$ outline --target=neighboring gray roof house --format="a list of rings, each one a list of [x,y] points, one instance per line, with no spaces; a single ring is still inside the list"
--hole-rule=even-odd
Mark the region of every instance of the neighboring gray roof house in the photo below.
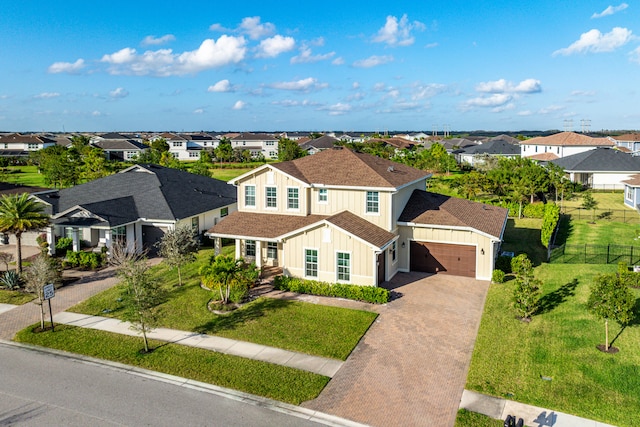
[[[622,147],[626,148],[635,153],[640,152],[640,133],[636,132],[632,133],[629,133],[613,137],[607,138],[611,140],[619,147],[623,148]]]
[[[624,189],[624,181],[630,179],[631,176],[640,172],[640,158],[611,148],[604,148],[600,147],[587,151],[557,159],[550,162],[563,168],[570,176],[572,182],[582,183],[585,186],[596,189]]]
[[[40,135],[31,134],[29,135],[24,135],[17,133],[10,134],[5,134],[0,136],[0,156],[10,157],[19,156],[28,156],[30,151],[36,151],[56,144],[56,140]]]
[[[242,133],[230,139],[231,140],[232,148],[251,151],[252,156],[257,156],[261,154],[266,158],[277,159],[278,143],[278,138],[272,135],[261,133]]]
[[[318,138],[313,139],[304,143],[300,144],[300,148],[306,151],[310,154],[314,154],[320,151],[333,148],[336,143],[340,141],[340,140],[334,137],[328,135],[324,135]]]
[[[136,243],[136,249],[142,249],[142,244],[154,243],[144,239],[146,235],[160,236],[168,229],[183,221],[201,232],[215,224],[216,220],[235,209],[236,199],[236,189],[223,181],[156,165],[135,165],[115,174],[86,183],[54,192],[35,196],[47,204],[52,221],[59,229],[57,234],[64,235],[61,228],[85,228],[84,238],[94,245],[98,245],[98,236],[105,238],[105,232],[120,227],[127,228],[127,239]]]
[[[130,138],[124,135],[116,133],[109,133],[98,136],[92,138],[90,144],[103,150],[107,159],[109,160],[128,161],[133,160],[143,152],[149,148],[139,140],[134,138]]]
[[[513,157],[520,157],[520,146],[509,143],[502,139],[496,139],[494,140],[490,140],[480,145],[469,146],[460,150],[457,154],[458,161],[461,163],[466,163],[473,166],[479,162],[483,162],[483,156],[490,156]]]

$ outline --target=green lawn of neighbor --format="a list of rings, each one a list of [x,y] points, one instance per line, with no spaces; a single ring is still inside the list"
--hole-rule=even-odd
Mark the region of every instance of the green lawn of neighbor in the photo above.
[[[633,246],[640,246],[640,242],[637,238],[640,234],[640,225],[602,220],[596,221],[594,224],[587,220],[578,220],[572,219],[566,226],[570,228],[566,241],[567,245],[582,245],[586,244],[593,245],[605,245],[609,244]]]
[[[504,240],[500,250],[505,251],[510,251],[516,254],[526,253],[535,265],[538,265],[546,260],[547,254],[546,248],[542,245],[540,228],[542,223],[541,219],[524,218],[516,219],[508,219],[504,235]]]
[[[162,264],[153,268],[153,278],[162,282],[170,294],[168,301],[160,306],[161,327],[211,334],[321,356],[345,360],[367,330],[377,315],[371,312],[338,308],[294,301],[260,298],[225,316],[216,315],[207,310],[206,304],[214,296],[212,292],[201,288],[197,272],[212,253],[211,249],[200,251],[198,260],[183,270],[184,286],[177,287],[177,272],[170,270]],[[122,310],[121,304],[118,300],[121,292],[121,287],[114,287],[68,310],[93,315],[118,317]]]
[[[593,199],[598,203],[597,208],[599,210],[615,210],[628,209],[624,204],[624,194],[620,191],[615,192],[591,192]],[[565,199],[562,203],[565,210],[580,208],[583,203],[583,197],[584,193],[576,193],[569,199]]]
[[[33,294],[20,291],[15,291],[3,289],[0,292],[0,303],[17,305],[21,305],[31,301],[35,298],[35,295]]]
[[[143,347],[142,338],[125,336],[108,332],[80,328],[64,325],[57,325],[54,332],[49,331],[38,333],[31,332],[35,325],[19,332],[16,337],[16,341],[58,349],[112,361],[226,387],[286,402],[297,405],[307,400],[315,398],[329,381],[327,377],[295,369],[206,350],[155,341],[150,341],[153,352],[146,354],[140,354]]]
[[[543,264],[535,269],[536,277],[543,281],[542,308],[529,324],[516,319],[512,308],[513,282],[491,284],[474,350],[466,387],[472,390],[620,426],[636,426],[640,416],[640,320],[622,330],[615,322],[610,322],[610,338],[621,351],[616,354],[604,354],[595,347],[604,342],[604,322],[590,314],[585,306],[594,276],[600,273],[616,271],[617,265]],[[633,290],[636,298],[640,298],[640,290]]]
[[[45,183],[44,175],[39,173],[37,166],[10,166],[5,168],[9,173],[4,173],[0,176],[0,180],[11,183],[24,185],[44,187],[52,187]]]
[[[212,173],[212,177],[219,180],[228,181],[254,169],[254,168],[215,168],[211,169]]]
[[[464,409],[458,410],[457,416],[454,427],[502,427],[504,424],[503,420],[497,420],[478,413],[472,412]]]

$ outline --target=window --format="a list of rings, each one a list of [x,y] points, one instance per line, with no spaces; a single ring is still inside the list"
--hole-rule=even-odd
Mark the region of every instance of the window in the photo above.
[[[377,192],[368,191],[367,194],[366,209],[366,213],[379,213],[379,193]]]
[[[256,241],[254,240],[246,240],[245,243],[245,256],[250,257],[255,257],[256,255]]]
[[[337,277],[338,281],[350,281],[350,254],[343,252],[337,252]]]
[[[287,191],[287,208],[290,209],[295,209],[295,210],[299,209],[299,192],[298,188],[288,188]]]
[[[305,249],[305,277],[318,277],[318,249]]]
[[[119,244],[123,245],[126,244],[126,227],[124,226],[119,226],[121,227],[116,227],[111,229],[111,234],[112,240],[115,244]]]
[[[31,150],[38,150],[39,148],[39,144],[37,143],[28,143],[27,146],[28,149]]]
[[[199,158],[200,156],[200,152],[197,151],[193,152],[195,151],[190,151],[189,153],[189,157],[192,158]]]
[[[628,186],[625,186],[626,192],[625,190],[625,195],[626,199],[632,201],[633,199],[633,191],[632,187]]]
[[[199,218],[197,217],[193,217],[191,220],[191,226],[193,231],[197,233],[199,233]]]
[[[278,155],[276,151],[269,151],[269,157],[273,159],[276,159]]]
[[[220,211],[220,217],[222,218],[227,216],[228,214],[228,207],[222,207]]]
[[[324,188],[320,188],[318,192],[318,202],[322,203],[326,203],[328,200],[328,189]]]
[[[277,187],[266,187],[266,207],[269,208],[277,208]]]
[[[267,245],[267,258],[273,259],[275,260],[277,259],[278,247],[276,242],[268,242]]]
[[[256,205],[256,199],[255,186],[251,185],[247,185],[246,187],[245,185],[245,206],[255,207]]]
[[[183,143],[180,141],[174,141],[173,143],[172,141],[172,146],[175,147],[182,147]]]
[[[266,146],[274,146],[275,144],[275,142],[273,141],[266,141]]]
[[[397,258],[397,241],[395,241],[392,243],[391,250],[391,257],[393,262],[395,262]]]
[[[129,151],[125,152],[125,159],[130,160],[136,158],[137,154],[137,152],[133,151]]]

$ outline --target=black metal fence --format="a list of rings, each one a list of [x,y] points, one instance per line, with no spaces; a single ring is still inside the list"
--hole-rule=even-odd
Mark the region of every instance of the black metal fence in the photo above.
[[[573,208],[571,209],[565,209],[563,213],[572,217],[572,219],[581,220],[608,220],[616,222],[631,223],[640,224],[640,215],[637,211],[629,209],[630,210],[606,210],[600,209],[592,210],[588,210],[581,208]]]
[[[629,265],[640,265],[640,247],[620,245],[592,245],[588,244],[580,245],[568,245],[564,244],[550,250],[549,263],[584,264],[616,264],[619,262],[625,262]]]

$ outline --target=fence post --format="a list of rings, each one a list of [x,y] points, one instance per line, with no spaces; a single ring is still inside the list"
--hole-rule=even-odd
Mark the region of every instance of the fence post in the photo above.
[[[584,247],[584,262],[586,265],[587,261],[586,263],[587,255],[587,244],[585,244]]]
[[[630,249],[630,260],[629,265],[633,266],[633,246],[631,246]]]
[[[610,248],[610,244],[608,244],[607,247],[607,253],[606,260],[606,264],[609,264],[609,260]]]

